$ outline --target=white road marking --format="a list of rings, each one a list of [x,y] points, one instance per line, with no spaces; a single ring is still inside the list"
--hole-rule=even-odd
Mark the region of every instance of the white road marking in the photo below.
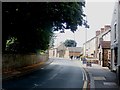
[[[105,77],[93,77],[95,81],[96,80],[106,80]]]
[[[43,69],[45,68],[40,68]]]
[[[115,86],[118,85],[114,82],[103,82],[104,85],[107,85],[112,86],[110,85]]]
[[[35,87],[40,85],[38,85],[38,84],[34,84]]]
[[[84,77],[85,79],[84,74],[84,73],[82,69],[83,81],[85,80]]]
[[[88,80],[87,75],[84,69],[82,68],[81,68],[83,76],[83,80]]]
[[[56,74],[58,73],[54,74],[52,77],[51,76],[49,80],[51,80],[58,75]]]
[[[86,80],[88,80],[87,75],[84,69],[83,69],[85,76]]]

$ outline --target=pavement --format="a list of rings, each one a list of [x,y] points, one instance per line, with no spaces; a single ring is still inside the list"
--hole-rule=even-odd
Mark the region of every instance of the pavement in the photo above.
[[[108,67],[102,67],[101,65],[97,64],[93,64],[90,66],[86,66],[86,64],[83,64],[82,61],[80,61],[84,69],[88,74],[90,81],[88,84],[89,84],[90,90],[97,90],[101,89],[116,90],[120,90],[120,88],[117,83],[116,80],[116,73],[111,71],[110,71]]]

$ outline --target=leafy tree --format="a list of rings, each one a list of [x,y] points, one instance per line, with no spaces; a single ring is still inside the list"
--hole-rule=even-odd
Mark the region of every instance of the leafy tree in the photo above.
[[[83,23],[83,17],[85,16],[83,12],[83,7],[85,6],[85,2],[38,2],[3,2],[2,5],[2,17],[3,30],[2,34],[3,38],[2,47],[3,52],[7,51],[6,50],[6,45],[9,40],[11,40],[11,38],[15,38],[16,40],[15,39],[14,43],[10,43],[10,45],[8,45],[7,50],[14,53],[20,53],[37,52],[35,51],[39,49],[42,50],[46,50],[49,46],[50,41],[53,35],[53,32],[56,31],[64,31],[64,29],[69,29],[73,32],[76,31],[78,24],[80,27]],[[9,49],[9,47],[11,48],[13,49]]]
[[[74,40],[66,40],[64,43],[66,47],[76,47],[77,45],[76,41]]]

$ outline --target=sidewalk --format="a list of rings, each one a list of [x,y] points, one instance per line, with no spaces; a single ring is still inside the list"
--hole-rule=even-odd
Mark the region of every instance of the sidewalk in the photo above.
[[[13,78],[21,76],[29,73],[39,69],[45,66],[46,65],[50,64],[53,60],[54,59],[50,59],[46,62],[42,62],[29,66],[17,69],[17,70],[5,72],[2,76],[3,81],[4,80],[7,80]]]
[[[98,64],[92,64],[91,68],[90,66],[86,66],[86,64],[82,64],[83,67],[85,70],[89,75],[90,79],[90,84],[89,82],[90,88],[91,90],[96,89],[94,90],[101,89],[116,90],[120,90],[120,88],[118,88],[118,86],[116,82],[116,73],[115,72],[111,72],[108,68],[109,67],[103,67]],[[80,62],[82,63],[82,61]]]

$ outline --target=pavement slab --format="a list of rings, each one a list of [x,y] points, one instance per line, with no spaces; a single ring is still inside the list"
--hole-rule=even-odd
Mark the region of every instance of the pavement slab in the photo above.
[[[103,67],[98,64],[92,64],[90,68],[90,66],[86,66],[86,64],[83,64],[82,61],[80,61],[82,65],[85,70],[89,75],[90,79],[90,88],[91,90],[95,89],[96,90],[101,88],[102,89],[118,90],[120,90],[120,88],[116,82],[116,73],[115,72],[111,72],[108,67]]]

